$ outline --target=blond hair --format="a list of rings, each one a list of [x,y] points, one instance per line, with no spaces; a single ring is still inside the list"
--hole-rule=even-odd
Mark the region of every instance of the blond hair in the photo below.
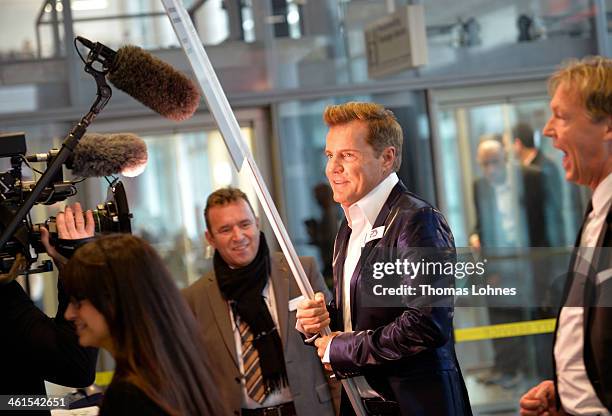
[[[595,121],[600,121],[607,117],[612,117],[612,59],[599,56],[591,56],[581,60],[573,59],[567,62],[551,76],[548,82],[549,93],[553,96],[559,86],[563,84],[566,88],[570,88],[577,91],[591,119]]]
[[[376,157],[379,157],[384,149],[391,146],[395,148],[395,159],[392,168],[396,172],[399,170],[401,163],[403,136],[402,130],[393,112],[385,108],[380,104],[364,102],[349,102],[344,104],[328,106],[325,110],[323,116],[324,122],[330,127],[337,125],[345,124],[355,120],[364,121],[368,127],[368,135],[365,141],[374,149]]]

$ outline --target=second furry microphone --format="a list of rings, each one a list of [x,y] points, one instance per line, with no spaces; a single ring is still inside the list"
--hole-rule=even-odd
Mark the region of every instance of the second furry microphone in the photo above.
[[[74,151],[71,160],[67,165],[75,175],[85,177],[101,177],[120,173],[126,176],[136,176],[144,170],[148,159],[147,147],[143,139],[131,133],[103,134],[87,133],[79,142]]]

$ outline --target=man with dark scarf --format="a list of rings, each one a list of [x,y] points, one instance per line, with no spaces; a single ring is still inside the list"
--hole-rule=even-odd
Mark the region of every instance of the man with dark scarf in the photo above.
[[[282,253],[271,253],[246,195],[237,188],[223,188],[209,195],[204,213],[207,228],[206,239],[215,250],[212,270],[183,292],[202,327],[206,349],[203,353],[212,355],[215,359],[215,380],[222,394],[220,398],[230,404],[236,415],[333,415],[333,410],[329,390],[321,364],[315,352],[304,344],[299,333],[293,330],[296,321],[295,310],[301,294]],[[312,258],[300,258],[314,290],[328,294],[325,284]]]

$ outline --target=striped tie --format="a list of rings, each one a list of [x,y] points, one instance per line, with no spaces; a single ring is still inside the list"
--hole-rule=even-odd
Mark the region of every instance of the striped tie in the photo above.
[[[261,405],[267,396],[267,390],[264,386],[258,351],[253,344],[253,334],[248,325],[244,320],[240,320],[239,328],[242,345],[242,356],[244,372],[245,383],[248,396]]]

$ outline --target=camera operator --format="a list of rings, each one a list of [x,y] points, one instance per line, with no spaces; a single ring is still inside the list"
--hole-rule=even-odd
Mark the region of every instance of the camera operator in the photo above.
[[[80,347],[73,323],[63,317],[69,301],[63,290],[61,275],[58,281],[58,307],[55,317],[51,318],[37,308],[20,285],[14,280],[25,267],[25,260],[19,255],[9,273],[0,275],[0,330],[2,334],[0,345],[0,395],[46,395],[44,380],[71,387],[85,387],[94,383],[97,349]],[[66,240],[87,240],[94,235],[94,219],[91,211],[83,212],[79,203],[75,203],[72,207],[68,207],[57,215],[58,238]],[[68,260],[49,244],[49,231],[41,227],[41,241],[61,272],[62,265]],[[49,412],[19,412],[23,414],[49,414]]]

